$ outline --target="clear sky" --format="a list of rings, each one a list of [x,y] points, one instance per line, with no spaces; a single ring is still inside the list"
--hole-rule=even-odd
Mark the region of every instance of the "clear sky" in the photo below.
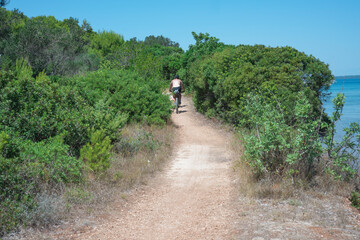
[[[308,54],[313,55],[329,65],[334,75],[360,75],[360,0],[202,0],[63,0],[11,0],[6,9],[10,10],[17,8],[29,17],[42,15],[53,16],[60,20],[71,17],[81,20],[86,19],[96,31],[101,30],[111,30],[122,35],[127,39],[135,37],[141,40],[150,35],[162,35],[178,43],[185,51],[194,41],[190,32],[206,32],[227,44],[247,44],[251,45],[258,44],[275,47],[280,46],[290,46]]]

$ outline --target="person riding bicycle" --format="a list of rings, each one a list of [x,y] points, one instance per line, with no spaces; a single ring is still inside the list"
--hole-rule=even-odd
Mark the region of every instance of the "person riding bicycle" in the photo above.
[[[174,93],[174,91],[178,90],[179,92],[179,106],[181,103],[181,92],[184,92],[185,90],[184,85],[181,80],[180,80],[178,75],[175,75],[173,80],[172,80],[170,84],[169,91]]]

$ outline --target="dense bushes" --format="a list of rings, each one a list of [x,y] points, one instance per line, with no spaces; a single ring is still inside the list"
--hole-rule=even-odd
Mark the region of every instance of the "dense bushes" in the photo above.
[[[69,79],[62,84],[77,86],[80,94],[91,106],[97,102],[102,101],[118,111],[128,115],[128,121],[144,121],[153,124],[153,123],[158,124],[165,123],[170,115],[170,103],[167,96],[162,94],[162,83],[154,79],[148,78],[144,78],[135,72],[123,70],[101,70],[87,74],[84,76],[80,76]]]
[[[270,104],[263,98],[257,95],[253,96],[248,96],[248,100],[245,109],[251,113],[250,120],[253,126],[248,134],[244,134],[245,150],[244,155],[246,161],[258,177],[267,174],[276,174],[279,176],[285,176],[292,177],[301,175],[304,178],[312,176],[314,163],[321,158],[322,150],[320,140],[316,130],[320,127],[320,121],[312,121],[311,115],[311,106],[303,93],[301,91],[297,97],[296,104],[293,117],[296,122],[296,128],[287,124],[280,106],[276,108]]]
[[[85,181],[90,175],[103,176],[111,165],[113,145],[121,140],[121,129],[126,123],[135,122],[163,125],[169,119],[171,111],[170,101],[162,92],[165,83],[162,78],[174,75],[180,67],[180,57],[183,52],[179,45],[167,38],[150,36],[145,42],[132,39],[125,41],[122,36],[111,31],[94,32],[88,22],[84,21],[80,27],[77,19],[71,18],[60,21],[51,16],[44,16],[29,18],[17,10],[9,11],[0,7],[0,171],[0,235],[15,228],[20,224],[32,224],[34,219],[41,215],[41,209],[47,209],[52,206],[45,206],[47,199],[51,199],[62,191],[64,185],[69,183],[74,184]]]
[[[88,37],[88,33],[78,25],[78,19],[70,18],[60,22],[53,17],[46,17],[42,16],[29,19],[25,17],[17,18],[17,21],[8,27],[10,31],[6,36],[2,37],[3,46],[0,46],[0,52],[3,56],[1,57],[7,59],[14,63],[19,57],[28,58],[34,71],[35,75],[44,70],[47,74],[54,75],[68,75],[91,70],[95,68],[97,60],[93,55],[87,53]],[[17,13],[10,13],[5,19],[10,19]]]
[[[339,94],[333,101],[335,110],[331,117],[329,122],[322,122],[321,116],[313,121],[311,110],[311,106],[304,94],[300,92],[297,97],[296,104],[293,114],[293,125],[286,124],[281,108],[281,103],[278,107],[274,107],[270,104],[266,102],[266,99],[257,95],[253,96],[248,96],[247,106],[245,107],[251,114],[250,120],[253,125],[248,132],[244,131],[243,134],[245,151],[243,160],[248,164],[258,178],[266,176],[278,177],[279,179],[286,178],[290,178],[293,183],[299,180],[310,180],[316,175],[328,175],[337,180],[342,180],[349,181],[359,176],[359,169],[358,160],[360,145],[359,139],[360,128],[358,123],[352,123],[349,128],[345,128],[345,133],[341,141],[335,140],[335,124],[340,118],[344,102],[344,94]],[[321,127],[328,130],[323,137],[319,134]]]
[[[33,71],[26,61],[19,60],[14,71],[0,71],[0,185],[1,191],[0,202],[1,208],[0,217],[1,225],[0,234],[12,229],[21,223],[29,223],[33,212],[39,208],[38,196],[42,196],[44,191],[54,192],[61,189],[62,185],[69,183],[78,183],[84,180],[84,172],[92,172],[100,175],[105,172],[110,165],[112,147],[115,142],[120,140],[120,130],[126,122],[141,122],[160,124],[164,124],[170,116],[170,100],[161,93],[162,84],[150,79],[144,79],[137,74],[124,70],[101,70],[82,76],[64,79],[60,78],[51,79],[42,72],[36,78],[32,77]]]
[[[45,74],[39,74],[37,78],[32,78],[32,72],[30,67],[24,62],[19,61],[16,73],[7,72],[9,73],[1,72],[0,76],[3,87],[0,91],[0,130],[6,130],[25,139],[31,140],[36,142],[62,134],[65,140],[65,144],[69,145],[74,154],[78,153],[81,146],[88,141],[88,127],[94,124],[92,116],[89,116],[90,108],[80,96],[77,92],[69,87],[61,86],[52,82]]]
[[[143,41],[139,41],[134,38],[127,41],[120,35],[111,31],[94,32],[89,23],[84,21],[81,26],[76,18],[71,18],[60,21],[51,16],[27,17],[18,10],[9,11],[0,7],[0,192],[0,235],[15,228],[20,224],[35,224],[34,219],[50,217],[43,214],[57,194],[61,195],[65,185],[82,183],[94,176],[98,179],[105,177],[111,165],[113,146],[125,140],[121,138],[121,129],[127,123],[138,122],[163,126],[170,117],[171,105],[167,96],[162,94],[167,80],[177,72],[181,65],[180,59],[183,51],[178,44],[162,36],[149,36]]]
[[[0,200],[0,234],[12,229],[20,223],[26,223],[31,220],[32,212],[37,208],[38,204],[34,199],[42,192],[48,190],[55,191],[61,184],[79,182],[82,178],[82,162],[76,158],[69,155],[69,147],[63,143],[61,136],[37,142],[33,142],[29,140],[25,140],[10,136],[3,132],[0,135],[0,173]]]
[[[326,91],[332,82],[333,78],[330,71],[326,65],[314,57],[305,55],[290,47],[278,48],[265,47],[260,45],[252,46],[247,46],[242,45],[235,47],[231,46],[227,46],[220,51],[219,48],[205,59],[199,58],[194,61],[188,68],[187,75],[187,80],[194,90],[194,99],[197,109],[209,115],[217,115],[230,122],[236,124],[244,123],[249,124],[249,114],[245,109],[247,93],[256,93],[265,97],[275,107],[280,101],[285,119],[287,123],[291,123],[291,111],[295,108],[296,93],[302,90],[310,102],[314,116],[319,116],[321,113],[321,99],[326,96]]]

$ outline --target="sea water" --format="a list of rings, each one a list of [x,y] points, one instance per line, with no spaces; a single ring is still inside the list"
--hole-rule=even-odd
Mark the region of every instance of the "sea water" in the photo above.
[[[337,78],[330,88],[331,95],[323,105],[327,114],[331,115],[334,110],[333,103],[330,101],[339,93],[344,93],[345,97],[345,103],[340,121],[336,124],[336,128],[337,132],[336,137],[337,140],[341,140],[344,133],[343,129],[349,126],[351,122],[356,122],[360,123],[360,78],[353,78],[349,79],[343,78]]]

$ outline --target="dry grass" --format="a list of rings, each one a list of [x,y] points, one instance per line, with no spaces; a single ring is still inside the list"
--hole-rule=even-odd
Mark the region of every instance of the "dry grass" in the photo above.
[[[158,171],[163,167],[163,163],[167,161],[172,151],[171,145],[174,134],[174,128],[171,124],[164,128],[156,127],[147,127],[136,125],[132,125],[123,129],[123,141],[117,144],[115,147],[118,153],[114,158],[112,166],[108,172],[109,181],[115,183],[123,189],[127,189],[135,184],[146,182],[147,177]]]
[[[80,202],[80,206],[74,207],[82,209],[87,208],[94,209],[95,204],[97,209],[102,209],[106,208],[107,204],[116,201],[121,201],[126,200],[126,191],[139,184],[146,184],[147,180],[156,172],[162,169],[171,154],[172,149],[171,144],[175,129],[171,124],[164,127],[133,125],[125,126],[122,132],[122,139],[114,147],[114,154],[112,160],[111,167],[103,175],[95,177],[90,177],[85,185],[80,188],[83,193],[78,194],[81,198],[76,201]],[[70,194],[70,198],[75,196]],[[75,191],[75,195],[78,193]]]

